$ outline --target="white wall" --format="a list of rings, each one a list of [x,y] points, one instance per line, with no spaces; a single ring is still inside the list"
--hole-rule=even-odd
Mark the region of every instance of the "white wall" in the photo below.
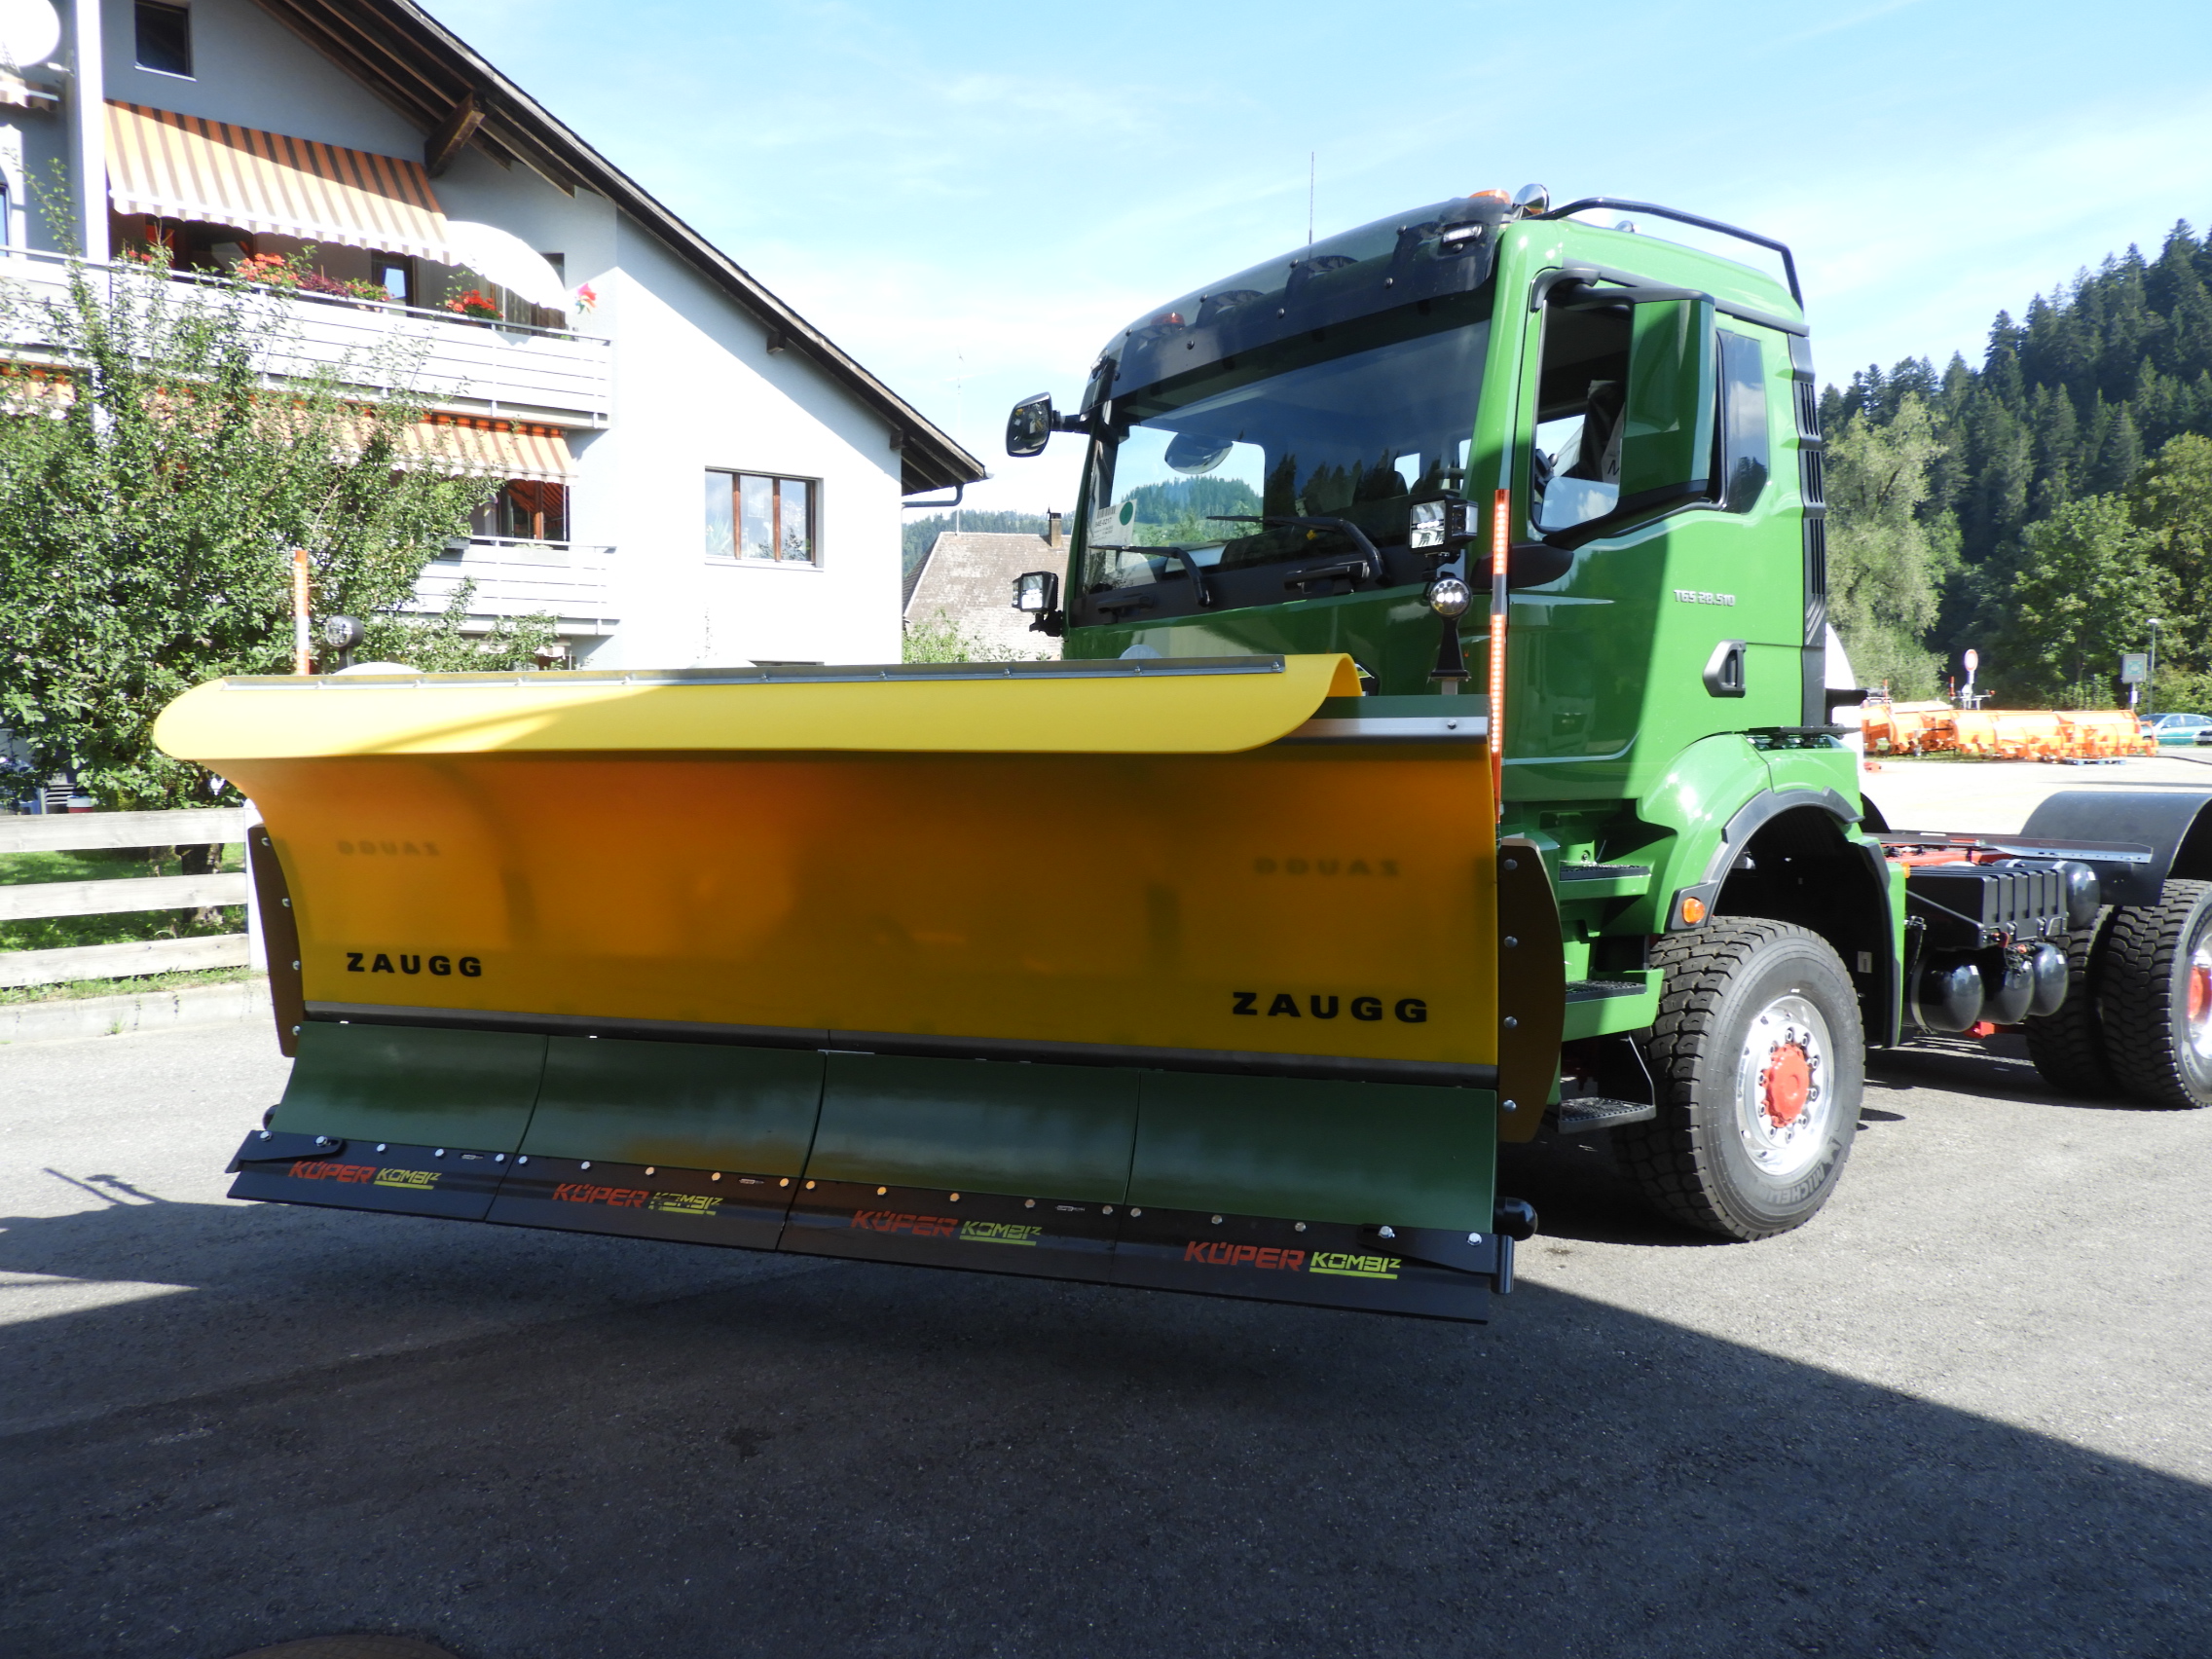
[[[578,538],[614,544],[623,628],[591,657],[591,666],[719,665],[760,660],[891,662],[900,654],[900,463],[887,423],[793,351],[769,354],[764,330],[643,227],[623,216],[618,223],[618,268],[600,285],[616,347],[612,429],[593,443],[576,501]],[[821,479],[818,569],[710,559],[704,545],[703,474],[712,467]]]
[[[136,69],[134,8],[130,0],[103,0],[106,97],[389,155],[420,159],[425,132],[251,0],[191,0],[194,76],[190,79]]]

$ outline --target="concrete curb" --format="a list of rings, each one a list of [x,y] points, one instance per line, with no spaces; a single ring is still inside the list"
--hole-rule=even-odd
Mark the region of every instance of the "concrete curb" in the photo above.
[[[175,990],[49,1002],[0,1005],[0,1045],[67,1041],[271,1017],[270,989],[265,977],[245,980],[181,988]]]

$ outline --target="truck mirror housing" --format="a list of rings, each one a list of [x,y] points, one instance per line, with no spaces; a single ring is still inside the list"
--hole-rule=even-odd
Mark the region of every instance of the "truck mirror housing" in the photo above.
[[[1014,579],[1012,608],[1021,612],[1036,615],[1046,615],[1057,608],[1059,579],[1056,573],[1049,571],[1031,571],[1019,575]]]
[[[1714,308],[1710,300],[1692,299],[1635,306],[1622,438],[1618,503],[1609,519],[1643,514],[1681,500],[1710,496],[1716,400]]]
[[[1010,457],[1030,458],[1043,452],[1056,424],[1055,414],[1049,393],[1041,393],[1017,402],[1011,411],[1007,425],[1006,446]]]

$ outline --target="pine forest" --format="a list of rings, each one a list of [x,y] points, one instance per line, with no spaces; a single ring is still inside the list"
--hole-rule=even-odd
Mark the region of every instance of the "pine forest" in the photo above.
[[[1978,685],[2010,706],[2109,707],[2120,700],[2120,653],[2148,649],[2156,618],[2158,666],[2150,707],[2212,711],[2212,246],[2181,222],[2150,261],[2133,247],[2028,306],[2023,318],[2000,312],[1978,368],[1956,356],[1939,371],[1926,357],[1860,371],[1822,396],[1830,520],[1830,609],[1861,684],[1887,684],[1897,698],[1931,696],[1962,677],[1961,653],[1973,646],[1983,662]]]

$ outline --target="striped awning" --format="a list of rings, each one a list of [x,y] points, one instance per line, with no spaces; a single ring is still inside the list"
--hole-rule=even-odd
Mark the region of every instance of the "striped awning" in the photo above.
[[[401,446],[410,463],[440,470],[509,479],[529,479],[567,483],[574,477],[574,461],[561,430],[551,426],[456,417],[435,417],[420,422]]]
[[[422,164],[128,103],[110,102],[107,107],[109,192],[119,213],[208,221],[250,231],[443,260],[446,256],[445,219]]]

